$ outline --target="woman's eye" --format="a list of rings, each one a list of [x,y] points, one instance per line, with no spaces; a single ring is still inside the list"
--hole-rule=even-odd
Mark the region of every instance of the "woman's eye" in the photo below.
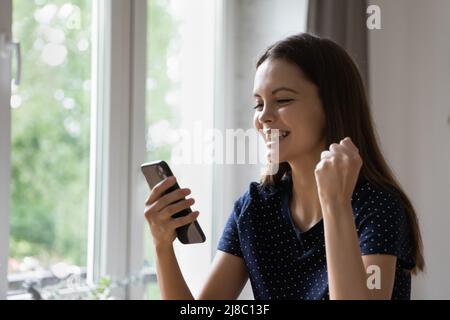
[[[288,103],[294,100],[292,99],[281,99],[276,101],[278,102],[276,103],[283,104]]]
[[[278,101],[277,99],[277,104],[285,104],[290,102],[294,100],[292,99],[279,99]],[[257,104],[257,105],[253,107],[255,108],[253,109],[258,110],[262,108],[263,108],[263,104]]]

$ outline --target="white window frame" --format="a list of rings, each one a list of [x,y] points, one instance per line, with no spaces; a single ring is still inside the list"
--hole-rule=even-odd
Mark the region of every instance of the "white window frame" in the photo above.
[[[108,275],[114,280],[120,280],[141,271],[144,263],[143,246],[143,205],[146,198],[140,187],[143,178],[140,172],[140,166],[145,160],[145,109],[146,57],[146,21],[147,5],[146,0],[99,0],[95,14],[99,14],[99,23],[93,33],[100,35],[97,42],[98,46],[95,50],[93,72],[98,90],[93,96],[92,106],[97,108],[93,122],[94,133],[91,142],[91,190],[95,190],[90,196],[89,230],[88,280],[97,281],[101,276]],[[114,295],[120,299],[139,299],[143,297],[143,286],[129,286],[115,290]]]
[[[10,57],[4,58],[0,57],[0,150],[0,300],[6,299],[8,285],[7,281],[9,246],[9,222],[10,200],[10,187],[11,165],[10,161],[11,135],[10,125],[11,113],[10,105],[11,87],[11,61]],[[12,0],[1,0],[0,5],[0,32],[4,32],[9,39],[11,39],[12,29]]]
[[[145,200],[145,193],[138,187],[143,184],[139,165],[145,161],[145,138],[146,22],[147,4],[146,0],[97,0],[94,9],[94,18],[93,39],[92,81],[94,89],[92,93],[91,151],[88,253],[88,264],[87,277],[91,282],[96,281],[102,276],[108,275],[114,280],[120,280],[140,271],[144,263],[143,246],[143,204]],[[11,112],[10,107],[11,85],[11,60],[0,58],[0,267],[0,299],[6,299],[8,287],[7,272],[9,249],[9,226],[11,165],[10,161],[11,149]],[[6,32],[11,38],[12,14],[12,0],[0,0],[0,32]],[[126,286],[115,291],[115,296],[120,299],[139,299],[143,297],[143,286]]]

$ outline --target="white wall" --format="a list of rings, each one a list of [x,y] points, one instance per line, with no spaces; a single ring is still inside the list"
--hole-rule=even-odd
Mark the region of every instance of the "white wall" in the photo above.
[[[370,85],[374,116],[383,149],[387,158],[418,211],[424,243],[427,272],[413,280],[413,299],[450,299],[450,250],[448,249],[450,220],[450,102],[450,1],[444,0],[423,1],[419,0],[379,0],[370,2],[381,6],[382,30],[370,31]]]
[[[253,82],[257,58],[269,45],[290,35],[306,31],[306,20],[307,0],[224,0],[225,20],[223,25],[225,29],[224,48],[224,66],[221,73],[224,79],[222,95],[225,112],[216,117],[216,127],[234,129],[241,128],[246,130],[253,127]],[[217,214],[222,213],[221,223],[217,223],[214,229],[216,238],[212,249],[216,248],[217,240],[220,236],[226,219],[231,211],[234,202],[248,187],[250,182],[259,180],[260,167],[255,165],[226,165],[216,168],[216,182],[223,186],[224,190],[217,196],[214,205],[217,209]],[[240,298],[249,300],[253,297],[249,281]]]

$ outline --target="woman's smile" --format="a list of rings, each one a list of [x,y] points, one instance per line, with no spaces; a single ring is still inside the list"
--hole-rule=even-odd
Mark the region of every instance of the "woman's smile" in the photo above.
[[[290,135],[290,131],[283,130],[272,128],[267,128],[263,130],[264,134],[264,138],[266,143],[266,145],[270,145],[277,142],[277,141],[280,142],[284,140]]]

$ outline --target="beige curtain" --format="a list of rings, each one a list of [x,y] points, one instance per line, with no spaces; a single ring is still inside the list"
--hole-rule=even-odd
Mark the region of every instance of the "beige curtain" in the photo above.
[[[318,35],[318,36],[330,39],[341,45],[350,54],[357,64],[359,68],[367,89],[368,87],[368,43],[366,22],[367,16],[366,12],[368,4],[366,0],[309,0],[308,17],[308,32]]]

